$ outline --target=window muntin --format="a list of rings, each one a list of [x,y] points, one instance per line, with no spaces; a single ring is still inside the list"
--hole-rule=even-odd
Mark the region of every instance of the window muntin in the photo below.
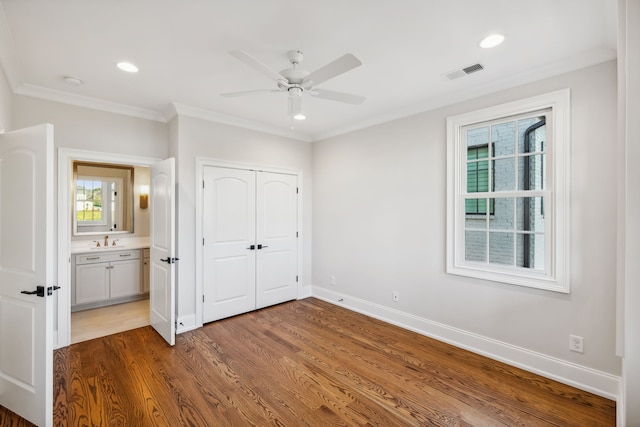
[[[448,228],[447,271],[451,273],[514,284],[566,292],[569,288],[568,274],[569,162],[569,91],[565,90],[454,117],[448,119],[448,209]]]

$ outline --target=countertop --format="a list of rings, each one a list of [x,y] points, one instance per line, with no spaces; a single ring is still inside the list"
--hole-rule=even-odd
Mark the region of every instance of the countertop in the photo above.
[[[94,236],[97,237],[91,240],[71,241],[71,254],[90,253],[107,252],[121,250],[144,249],[149,248],[149,237],[141,237],[129,238],[119,237],[109,238],[109,246],[107,247],[103,246],[104,236]],[[99,241],[101,246],[97,247],[95,241]],[[111,245],[115,239],[116,245]]]

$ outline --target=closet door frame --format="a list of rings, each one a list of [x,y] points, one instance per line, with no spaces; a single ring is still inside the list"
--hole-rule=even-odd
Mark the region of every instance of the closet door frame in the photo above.
[[[297,209],[298,241],[297,249],[298,253],[297,259],[298,281],[298,299],[303,297],[300,289],[305,280],[303,273],[303,255],[302,250],[304,246],[303,225],[303,173],[301,169],[292,169],[280,168],[267,165],[227,161],[213,158],[197,157],[195,167],[196,172],[195,193],[196,216],[195,221],[195,253],[196,257],[195,262],[196,269],[195,273],[196,321],[199,327],[203,327],[203,302],[204,291],[203,276],[203,247],[202,243],[203,235],[203,184],[205,167],[219,167],[287,174],[296,176],[298,185]]]

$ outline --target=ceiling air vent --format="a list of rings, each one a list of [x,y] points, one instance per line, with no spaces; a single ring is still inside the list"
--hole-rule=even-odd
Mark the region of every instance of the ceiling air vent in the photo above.
[[[473,73],[480,71],[484,69],[483,65],[479,63],[471,65],[458,70],[457,70],[444,74],[444,77],[450,80],[454,80],[467,75]]]

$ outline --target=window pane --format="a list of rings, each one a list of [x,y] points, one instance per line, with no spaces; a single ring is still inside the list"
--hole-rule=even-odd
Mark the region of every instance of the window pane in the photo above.
[[[467,147],[484,146],[488,146],[489,142],[489,128],[490,127],[487,126],[469,130],[466,133],[466,139]]]
[[[529,234],[517,233],[517,266],[527,268],[538,270],[544,270],[544,235],[540,234]]]
[[[518,169],[519,179],[518,190],[543,190],[546,186],[545,172],[546,168],[546,155],[542,154],[543,155],[535,155],[520,157],[518,160]]]
[[[546,130],[545,121],[547,119],[543,116],[538,117],[534,117],[521,120],[518,121],[518,153],[528,153],[544,151],[546,136]]]
[[[495,264],[514,265],[514,233],[490,232],[489,235],[489,262]]]
[[[489,225],[490,229],[497,230],[514,230],[514,198],[496,198],[494,199],[490,199],[490,206],[494,207]]]
[[[475,261],[486,262],[486,245],[487,233],[483,231],[465,231],[465,261]]]
[[[488,191],[489,180],[488,179],[488,161],[473,161],[467,163],[467,192],[471,193]]]
[[[532,197],[530,198],[517,198],[517,229],[520,231],[527,231],[544,232],[544,197]]]
[[[487,213],[480,213],[469,215],[467,212],[464,222],[465,229],[477,229],[486,230],[487,226]],[[471,206],[477,205],[479,199],[469,199],[465,201],[469,203],[471,202],[475,204]],[[480,199],[485,203],[486,203],[486,199]]]
[[[77,180],[76,189],[76,220],[81,221],[100,222],[102,219],[102,181],[82,180]]]
[[[466,199],[464,203],[465,205],[465,213],[468,215],[474,215],[478,214],[483,215],[488,213],[493,215],[493,201],[490,201],[489,208],[489,212],[487,212],[487,199]]]
[[[515,154],[515,122],[508,122],[492,126],[492,140],[494,147],[494,156],[498,157],[502,156],[513,155]]]
[[[494,182],[493,186],[495,191],[511,191],[515,190],[515,158],[511,157],[512,158],[498,159],[493,161],[493,169],[494,167],[493,176]]]

